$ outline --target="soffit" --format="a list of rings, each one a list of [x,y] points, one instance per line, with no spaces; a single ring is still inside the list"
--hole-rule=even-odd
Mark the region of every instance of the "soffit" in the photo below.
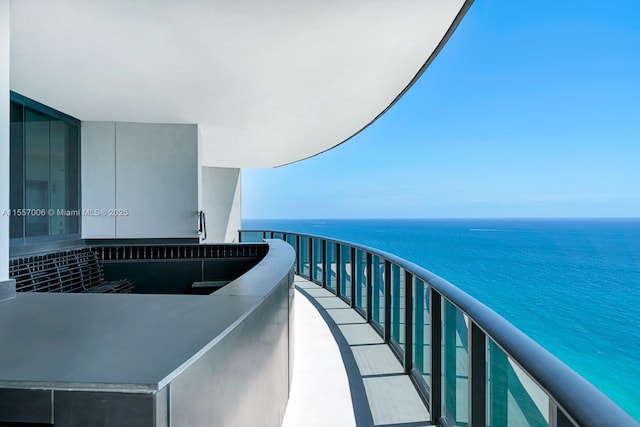
[[[412,81],[442,41],[465,2],[461,0],[372,0],[308,1],[294,0],[246,1],[199,0],[179,1],[81,0],[13,0],[11,6],[11,89],[85,121],[118,121],[152,123],[198,123],[203,146],[203,165],[222,167],[270,167],[293,162],[332,148],[361,130],[392,104]]]

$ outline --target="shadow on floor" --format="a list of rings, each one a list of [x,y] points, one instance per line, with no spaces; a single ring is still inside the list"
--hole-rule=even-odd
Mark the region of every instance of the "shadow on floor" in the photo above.
[[[408,376],[404,374],[401,364],[383,340],[363,318],[343,301],[325,289],[309,281],[296,277],[296,289],[316,308],[328,327],[338,346],[348,378],[355,419],[358,426],[397,427],[415,427],[432,426],[429,413]]]

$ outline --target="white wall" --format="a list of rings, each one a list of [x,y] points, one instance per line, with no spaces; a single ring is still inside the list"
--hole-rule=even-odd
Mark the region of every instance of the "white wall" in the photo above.
[[[242,174],[241,169],[238,172],[238,180],[237,180],[233,203],[231,207],[225,240],[225,242],[238,242],[238,230],[240,230],[242,226],[242,203],[241,205],[242,197]]]
[[[113,209],[116,205],[115,170],[115,122],[81,122],[81,176],[82,194],[81,201],[83,210]],[[116,238],[115,216],[86,216],[82,216],[82,238]]]
[[[0,0],[0,282],[8,279],[9,237],[9,217],[1,212],[9,209],[9,169],[10,153],[9,149],[10,127],[9,98],[10,86],[9,73],[10,51],[10,36],[9,25],[10,21],[9,10],[9,0]]]
[[[202,167],[202,189],[203,209],[206,215],[207,235],[205,243],[233,242],[238,240],[237,232],[241,225],[241,174],[239,168],[226,168]]]
[[[83,216],[83,238],[197,238],[198,191],[198,142],[196,125],[172,124],[153,124],[110,122],[82,122],[82,209],[107,209],[107,215]],[[109,215],[109,209],[114,210],[115,215]]]
[[[82,208],[92,210],[127,209],[128,216],[82,216],[82,238],[146,238],[197,237],[198,211],[202,209],[206,213],[207,236],[203,243],[233,242],[238,240],[237,232],[241,225],[241,171],[237,168],[201,167],[200,149],[201,139],[196,125],[143,124],[112,122],[82,122]]]
[[[128,209],[128,216],[116,216],[116,238],[160,238],[197,237],[198,191],[197,125],[116,123],[116,204],[118,209]]]

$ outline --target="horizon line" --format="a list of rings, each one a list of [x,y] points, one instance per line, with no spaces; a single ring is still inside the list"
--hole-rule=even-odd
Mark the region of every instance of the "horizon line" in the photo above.
[[[553,217],[548,217],[333,217],[329,218],[315,217],[293,218],[242,218],[242,220],[265,221],[281,220],[292,221],[321,221],[344,220],[640,220],[640,216],[596,216],[592,217],[562,216]]]

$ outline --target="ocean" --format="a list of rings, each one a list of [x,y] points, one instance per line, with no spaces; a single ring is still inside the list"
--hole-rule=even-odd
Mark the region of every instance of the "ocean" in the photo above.
[[[640,418],[640,219],[404,219],[368,220],[243,220],[243,229],[267,229],[298,232],[335,238],[365,245],[392,253],[411,261],[446,279],[496,311],[595,385],[636,418]]]

